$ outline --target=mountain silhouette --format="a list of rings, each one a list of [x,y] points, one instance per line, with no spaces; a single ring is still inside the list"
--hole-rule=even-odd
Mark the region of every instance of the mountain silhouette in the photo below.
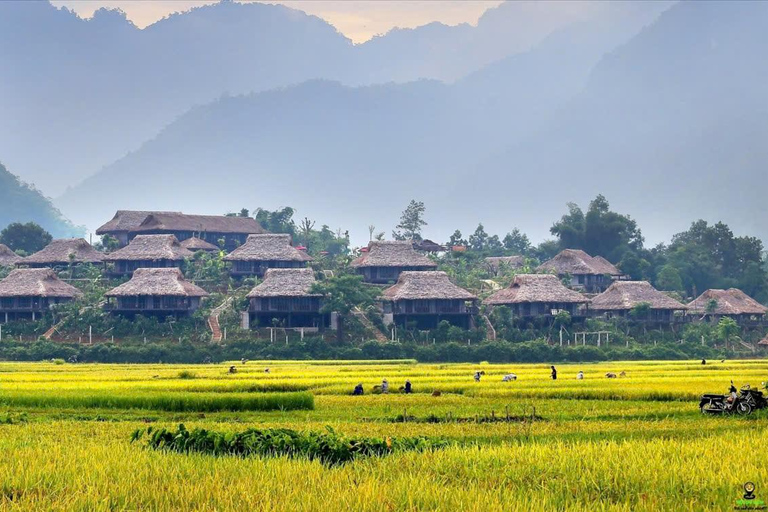
[[[0,217],[0,231],[8,225],[15,222],[27,223],[34,222],[40,225],[55,237],[62,237],[81,236],[85,230],[74,227],[52,204],[50,200],[45,197],[33,187],[24,183],[16,176],[11,173],[0,163]]]
[[[0,114],[14,122],[0,125],[0,152],[8,164],[53,196],[140,146],[192,107],[212,102],[223,96],[235,96],[295,85],[308,80],[325,79],[353,86],[431,79],[453,82],[497,60],[529,50],[554,31],[585,20],[609,18],[628,9],[624,3],[572,2],[558,6],[540,2],[508,2],[486,12],[475,27],[467,24],[451,27],[435,23],[413,29],[395,29],[364,44],[355,45],[324,20],[280,5],[228,2],[203,6],[169,16],[139,31],[121,12],[100,9],[88,21],[44,1],[10,1],[0,5]],[[658,12],[665,4],[653,1],[647,11]],[[37,150],[42,142],[48,150]]]

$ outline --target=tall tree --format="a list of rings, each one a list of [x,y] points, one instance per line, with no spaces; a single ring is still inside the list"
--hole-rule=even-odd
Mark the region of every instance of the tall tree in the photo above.
[[[531,249],[531,243],[527,235],[523,234],[518,228],[514,228],[510,233],[507,233],[503,240],[504,249],[516,255],[527,255]]]
[[[611,211],[607,199],[599,194],[590,204],[586,214],[574,203],[568,203],[569,212],[553,225],[550,232],[557,237],[561,249],[581,249],[594,256],[600,255],[614,262],[620,261],[627,251],[642,251],[644,241],[641,232],[636,223],[631,217]]]
[[[258,208],[255,215],[256,220],[268,231],[272,233],[285,233],[296,236],[296,226],[293,217],[295,210],[290,207],[285,207],[281,209],[273,211]]]
[[[396,230],[392,234],[393,238],[397,240],[411,240],[422,241],[422,228],[428,224],[424,219],[424,215],[426,210],[424,203],[419,201],[411,200],[409,204],[401,214],[400,223],[396,226]]]
[[[33,222],[23,223],[13,223],[7,226],[0,234],[0,242],[15,251],[22,251],[27,254],[36,252],[42,249],[52,241],[52,235],[37,224]]]

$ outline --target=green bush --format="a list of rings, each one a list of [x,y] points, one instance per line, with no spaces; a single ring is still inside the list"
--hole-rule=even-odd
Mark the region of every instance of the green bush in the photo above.
[[[405,438],[350,438],[336,433],[331,427],[326,427],[326,432],[300,432],[286,428],[266,429],[250,429],[237,433],[225,433],[201,429],[187,430],[182,423],[176,430],[148,428],[136,430],[131,437],[132,442],[141,441],[146,435],[148,448],[187,453],[201,453],[219,456],[223,455],[246,456],[285,456],[319,461],[330,466],[342,464],[360,457],[384,456],[397,451],[417,450],[421,451],[439,448],[449,445],[446,440],[423,437]]]

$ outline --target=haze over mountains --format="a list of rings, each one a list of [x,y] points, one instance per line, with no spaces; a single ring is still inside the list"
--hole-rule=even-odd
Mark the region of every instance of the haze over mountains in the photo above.
[[[90,21],[43,1],[0,1],[0,57],[5,65],[0,73],[0,112],[17,122],[0,127],[0,153],[6,163],[51,194],[60,194],[64,188],[133,150],[191,107],[213,101],[225,94],[246,94],[299,83],[311,79],[331,79],[350,85],[408,81],[426,77],[452,81],[493,61],[536,44],[552,30],[574,20],[609,15],[612,10],[595,3],[577,2],[562,12],[533,2],[512,2],[488,11],[475,26],[463,25],[455,27],[433,24],[414,30],[397,30],[357,47],[324,20],[278,5],[223,3],[201,7],[168,17],[140,31],[119,11],[98,10]],[[531,21],[536,15],[548,15],[544,23]],[[43,139],[49,151],[34,150]]]
[[[768,5],[760,2],[687,2],[673,5],[656,2],[619,3],[597,2],[550,34],[524,34],[524,21],[514,3],[489,12],[476,27],[429,26],[410,31],[396,31],[357,47],[321,20],[282,7],[224,4],[194,10],[138,31],[116,13],[101,12],[88,23],[47,5],[13,10],[15,23],[8,22],[8,7],[0,3],[0,38],[50,35],[37,47],[6,56],[26,70],[0,82],[2,98],[22,98],[0,106],[11,119],[20,119],[20,129],[0,128],[0,154],[25,162],[29,175],[51,178],[51,167],[61,174],[47,185],[54,190],[107,166],[63,195],[57,202],[75,221],[93,227],[121,208],[154,208],[216,213],[237,209],[290,205],[312,218],[350,230],[357,239],[366,236],[368,224],[391,228],[409,198],[427,202],[430,236],[443,240],[457,227],[469,231],[481,220],[489,231],[503,233],[518,226],[540,240],[568,201],[585,202],[601,192],[619,209],[633,214],[651,241],[664,239],[698,217],[732,223],[735,230],[768,238],[760,219],[768,150],[764,149],[768,108],[765,93]],[[64,32],[65,47],[51,50]],[[30,60],[35,50],[42,61]]]

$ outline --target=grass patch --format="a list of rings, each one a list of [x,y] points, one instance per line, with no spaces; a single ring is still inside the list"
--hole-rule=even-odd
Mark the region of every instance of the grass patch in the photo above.
[[[157,393],[122,395],[90,392],[65,395],[34,394],[0,395],[0,404],[8,407],[94,409],[139,409],[175,412],[259,411],[292,410],[314,410],[314,396],[305,392],[293,393],[226,394],[222,393]]]
[[[447,440],[427,437],[399,438],[351,438],[337,433],[330,427],[326,427],[326,432],[301,432],[285,428],[263,429],[250,429],[237,433],[225,433],[198,428],[190,431],[182,424],[176,430],[149,428],[136,430],[131,437],[132,442],[141,441],[146,435],[148,448],[187,453],[200,453],[218,456],[224,455],[245,456],[284,456],[318,461],[329,466],[339,465],[361,457],[380,457],[399,451],[422,451],[445,447],[449,444]]]

